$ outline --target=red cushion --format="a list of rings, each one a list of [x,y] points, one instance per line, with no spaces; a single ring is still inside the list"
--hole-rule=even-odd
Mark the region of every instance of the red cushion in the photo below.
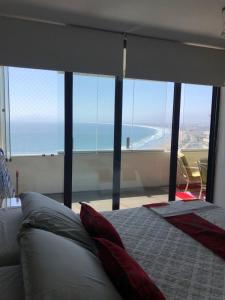
[[[125,300],[165,300],[165,297],[150,278],[133,258],[131,258],[125,250],[113,243],[105,239],[100,238],[96,238],[97,245],[99,250],[99,256],[102,263],[106,272],[118,290]]]
[[[109,240],[121,247],[124,248],[123,244],[120,237],[118,233],[111,223],[104,217],[90,206],[86,204],[82,203],[81,206],[80,218],[86,230],[87,230],[91,237],[95,237],[104,238]]]

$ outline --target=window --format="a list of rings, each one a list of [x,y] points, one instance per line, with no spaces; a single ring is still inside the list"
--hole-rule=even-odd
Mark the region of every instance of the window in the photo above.
[[[2,112],[0,119],[1,128],[0,141],[1,145],[12,158],[8,165],[14,179],[16,169],[20,172],[20,192],[31,190],[48,194],[62,201],[64,174],[64,73],[55,71],[30,69],[10,67],[0,67],[0,104]],[[121,208],[138,206],[151,202],[158,202],[168,200],[168,194],[171,138],[174,84],[169,82],[162,82],[146,80],[123,79],[123,90],[121,180]],[[114,133],[115,87],[115,77],[101,75],[83,74],[73,73],[73,174],[72,183],[74,208],[79,209],[78,201],[88,201],[99,210],[111,209],[112,201]],[[179,143],[176,199],[197,198],[205,199],[205,193],[207,181],[208,154],[212,97],[212,87],[199,85],[182,84]]]
[[[207,178],[208,158],[209,139],[211,114],[212,96],[212,87],[208,86],[188,84],[182,84],[181,104],[180,121],[179,144],[177,178],[177,191],[176,193],[177,199],[184,199],[184,200],[200,198],[201,199],[205,199],[206,193]]]
[[[9,67],[4,67],[5,93],[5,105],[9,97],[9,107],[5,106],[5,117],[10,116],[10,122],[5,122],[4,128],[1,128],[2,134],[4,130],[11,145],[11,159],[8,164],[8,167],[15,186],[16,174],[17,170],[19,173],[19,193],[30,190],[36,192],[50,194],[54,199],[56,194],[59,201],[63,201],[64,156],[64,74],[56,71],[40,70]]]
[[[182,87],[181,103],[180,126],[179,147],[182,149],[208,149],[209,145],[209,139],[210,123],[211,115],[212,93],[212,87],[210,86],[193,85],[189,84],[183,84]]]
[[[74,132],[74,151],[100,151],[113,150],[114,116],[114,95],[115,85],[114,78],[105,76],[74,74],[74,107],[73,116],[74,122],[73,126]]]
[[[127,79],[124,80],[123,97],[123,113],[122,136],[122,159],[121,182],[121,208],[140,206],[147,203],[164,201],[168,201],[168,193],[170,158],[171,131],[172,121],[173,91],[174,86],[173,83]]]
[[[8,70],[9,94],[10,104],[10,129],[11,151],[12,155],[56,154],[64,149],[63,128],[64,109],[63,86],[63,73],[59,73],[55,71],[39,70],[19,68],[9,67]]]
[[[161,82],[141,80],[136,80],[126,79],[124,82],[123,105],[123,123],[122,146],[123,150],[129,149],[136,150],[163,149],[170,149],[171,126],[173,95],[173,84]]]
[[[80,74],[74,73],[73,78],[73,142],[74,146],[73,157],[73,208],[78,212],[80,208],[78,201],[87,201],[98,210],[112,210],[112,186],[113,164],[113,150],[114,128],[114,114],[115,92],[115,77]]]

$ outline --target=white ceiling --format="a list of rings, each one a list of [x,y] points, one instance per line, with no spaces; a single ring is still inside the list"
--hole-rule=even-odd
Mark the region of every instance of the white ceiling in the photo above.
[[[126,32],[175,40],[185,42],[198,43],[225,47],[225,39],[220,37],[221,32],[223,28],[222,15],[222,8],[225,7],[225,0],[109,0],[12,0],[0,0],[0,15],[11,15],[45,20],[69,24],[79,25],[122,32]]]

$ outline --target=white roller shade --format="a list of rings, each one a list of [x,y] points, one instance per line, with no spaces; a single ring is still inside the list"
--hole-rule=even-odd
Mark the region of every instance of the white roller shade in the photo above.
[[[206,84],[220,86],[225,85],[225,51],[194,46],[184,45],[179,43],[173,42],[133,36],[128,35],[127,40],[127,52],[126,73],[126,77],[133,78],[178,82],[191,83]]]
[[[0,17],[0,35],[1,39],[0,52],[0,64],[8,66],[16,66],[48,69],[89,73],[111,75],[122,75],[123,53],[123,37],[121,34],[111,33],[90,29],[58,25]]]

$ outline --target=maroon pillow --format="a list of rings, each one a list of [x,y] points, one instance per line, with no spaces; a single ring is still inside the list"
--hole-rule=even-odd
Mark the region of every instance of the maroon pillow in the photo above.
[[[126,300],[165,300],[165,297],[150,278],[133,258],[131,258],[125,250],[113,243],[105,239],[99,238],[95,238],[99,252],[99,256],[105,270],[109,277],[116,287],[119,292],[124,298]]]
[[[124,248],[123,244],[120,237],[118,233],[111,223],[104,217],[90,206],[84,203],[81,203],[81,208],[80,217],[83,224],[86,230],[87,230],[91,237],[97,237],[107,239],[121,247]]]

